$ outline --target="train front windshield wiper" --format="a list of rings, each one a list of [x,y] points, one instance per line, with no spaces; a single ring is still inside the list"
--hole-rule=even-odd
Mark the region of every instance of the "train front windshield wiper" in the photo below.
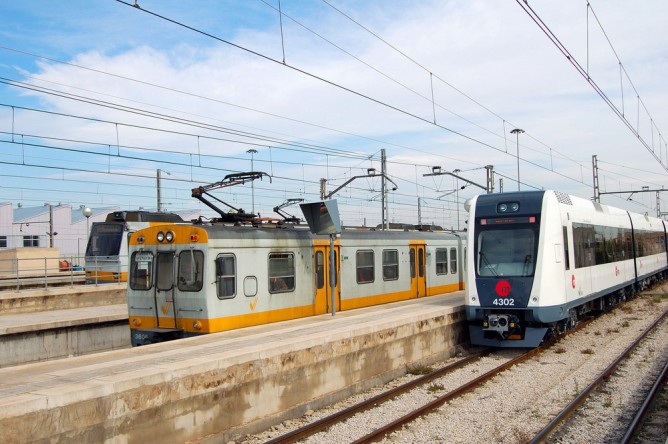
[[[481,251],[480,250],[479,255],[480,257],[484,266],[486,266],[494,276],[499,276],[497,272],[495,270],[492,265],[487,258],[485,254]]]

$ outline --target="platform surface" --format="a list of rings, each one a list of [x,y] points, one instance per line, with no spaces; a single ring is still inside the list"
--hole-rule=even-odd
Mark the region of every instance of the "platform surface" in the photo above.
[[[84,307],[74,309],[52,310],[37,312],[0,315],[0,336],[12,334],[32,332],[91,324],[127,319],[128,315],[127,306],[124,304],[115,304],[117,305]]]
[[[169,377],[164,375],[183,372],[200,363],[222,358],[237,362],[247,356],[280,349],[289,350],[292,344],[322,342],[333,335],[350,335],[352,331],[372,331],[375,323],[404,323],[411,319],[439,311],[452,312],[462,310],[463,291],[453,293],[342,312],[293,320],[133,348],[4,368],[0,368],[0,418],[9,416],[25,414],[32,410],[48,409],[50,405],[59,405],[80,401],[86,397],[93,398],[122,386],[140,384],[144,378]],[[19,327],[27,321],[24,317],[7,316],[1,328],[6,331]],[[74,318],[67,320],[61,319],[65,314],[52,311],[42,315],[53,319],[43,322],[77,322]],[[90,307],[104,311],[96,316],[113,316],[109,307]],[[114,306],[114,310],[124,310],[126,306]]]

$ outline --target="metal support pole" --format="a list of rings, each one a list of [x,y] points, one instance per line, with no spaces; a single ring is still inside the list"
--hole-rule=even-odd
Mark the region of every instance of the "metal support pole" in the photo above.
[[[157,168],[157,211],[160,212],[162,211],[161,194],[161,170]]]
[[[320,181],[320,196],[321,200],[325,200],[326,194],[326,184],[327,180],[325,178],[321,178]]]
[[[382,184],[381,188],[382,206],[382,222],[383,230],[387,230],[389,227],[388,220],[389,216],[388,213],[387,194],[386,171],[386,154],[385,149],[381,149],[381,168]]]
[[[592,158],[593,181],[594,193],[594,201],[600,203],[600,196],[599,181],[598,170],[597,159],[597,155],[593,155]]]
[[[330,234],[330,257],[329,261],[330,265],[330,282],[331,300],[331,304],[332,316],[335,316],[336,310],[336,269],[335,256],[336,258],[334,247],[336,234]]]
[[[54,241],[53,220],[53,207],[50,203],[49,206],[49,230],[50,248],[54,248]]]
[[[493,165],[486,165],[485,167],[487,175],[487,181],[486,186],[487,190],[487,194],[492,194],[494,189],[494,176]]]
[[[511,131],[511,133],[516,135],[517,160],[517,177],[518,191],[520,191],[520,183],[521,185],[520,176],[520,166],[519,145],[519,134],[526,132],[520,128],[516,128]]]

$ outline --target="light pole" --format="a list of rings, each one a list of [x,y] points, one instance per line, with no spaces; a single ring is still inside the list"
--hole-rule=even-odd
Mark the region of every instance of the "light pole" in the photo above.
[[[250,149],[245,152],[252,154],[251,155],[251,172],[255,171],[254,170],[253,162],[254,160],[254,154],[258,151],[254,149]],[[254,182],[251,182],[252,194],[252,214],[255,214],[254,205]]]
[[[517,135],[516,136],[517,158],[517,177],[518,191],[520,191],[520,166],[519,147],[519,134],[526,132],[522,129],[516,128],[509,133]]]

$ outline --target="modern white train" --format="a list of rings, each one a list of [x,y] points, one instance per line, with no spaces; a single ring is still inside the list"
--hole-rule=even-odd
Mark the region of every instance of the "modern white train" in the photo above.
[[[559,334],[576,324],[585,313],[604,310],[656,282],[665,279],[668,266],[665,223],[660,219],[627,211],[555,191],[548,190],[479,195],[468,203],[469,219],[466,297],[465,301],[471,344],[499,347],[535,347],[548,337]]]
[[[147,227],[132,234],[129,245],[130,257],[127,295],[132,346],[333,312],[330,277],[330,237],[314,235],[304,226],[268,223],[231,224],[215,222],[204,224],[172,224]],[[443,231],[344,229],[334,242],[335,258],[334,312],[463,290],[463,236]]]

